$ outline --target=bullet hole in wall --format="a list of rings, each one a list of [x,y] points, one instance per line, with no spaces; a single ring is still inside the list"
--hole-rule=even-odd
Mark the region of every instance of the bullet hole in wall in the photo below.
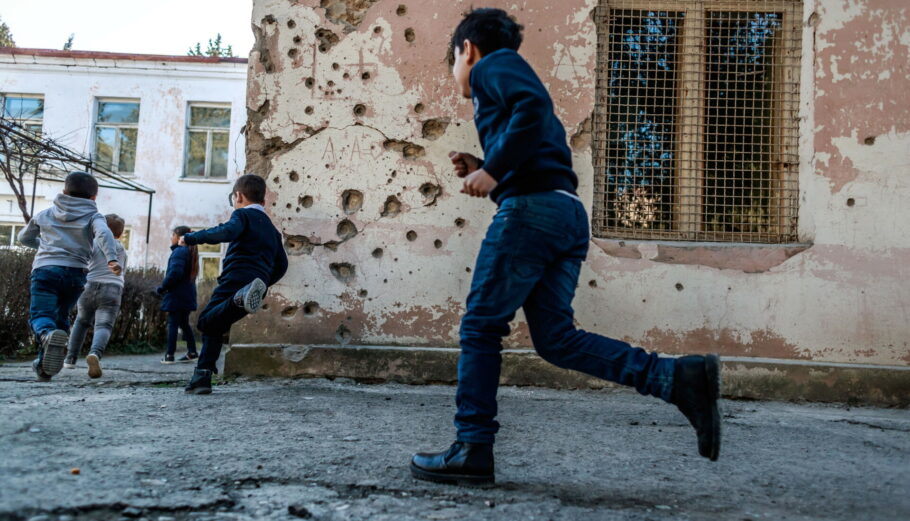
[[[356,276],[355,266],[349,263],[331,263],[329,267],[333,276],[340,281],[346,283],[352,281]]]
[[[416,159],[425,156],[426,154],[425,148],[419,145],[407,141],[388,139],[383,142],[384,149],[397,151],[406,159]]]
[[[351,331],[342,323],[336,330],[335,334],[335,338],[339,343],[343,345],[347,345],[351,341],[352,335]]]
[[[338,63],[332,63],[331,67],[332,67],[333,70],[339,70],[340,66]]]
[[[848,198],[846,201],[846,205],[849,207],[853,207],[855,204],[855,199],[853,198]]]
[[[364,80],[369,80],[371,76],[369,72],[363,72],[361,76],[361,79]]]
[[[349,239],[357,235],[358,232],[355,225],[349,220],[346,219],[340,222],[339,222],[336,228],[336,233],[340,239],[345,240]]]
[[[298,55],[298,49],[294,48],[291,48],[287,53],[288,57],[293,59],[294,58]]]
[[[411,230],[406,233],[406,236],[407,240],[412,242],[416,240],[417,238],[417,233],[413,230]]]
[[[398,5],[398,6],[396,10],[396,14],[399,16],[404,16],[407,12],[407,6],[403,4]]]
[[[315,247],[307,237],[298,235],[287,235],[285,238],[285,249],[289,255],[303,255],[312,253]]]
[[[296,23],[293,19],[289,19],[287,22],[287,27],[291,29],[295,28],[296,27]]]
[[[358,293],[359,297],[363,298],[367,297],[368,293],[369,292],[365,289],[361,289]]]
[[[345,72],[343,75],[343,79],[348,80],[350,77],[349,73]]]
[[[309,195],[305,195],[307,196],[298,197],[298,204],[305,208],[309,208],[313,205],[314,201],[313,197]]]
[[[311,77],[309,77],[304,80],[305,87],[309,88],[313,88],[315,84],[315,79]]]
[[[298,45],[302,42],[302,38],[298,35],[293,37],[293,43]]]
[[[378,34],[377,35],[382,33],[382,27],[378,26],[375,26],[373,30],[374,34]]]
[[[380,215],[383,217],[395,217],[400,213],[401,209],[401,203],[397,197],[391,194],[386,200],[384,204]]]
[[[307,106],[304,111],[306,115],[307,114],[309,115],[313,114],[314,110],[315,109],[311,106]]]
[[[357,190],[348,189],[342,193],[342,208],[345,214],[349,215],[355,213],[361,209],[364,198],[363,193]]]
[[[329,80],[327,83],[327,86],[330,87],[334,87],[335,83],[333,80]]]
[[[286,209],[291,209],[292,207],[291,203],[287,203],[286,205]]]
[[[676,282],[675,287],[677,291],[682,291],[684,288],[683,284],[679,283],[677,283]]]
[[[358,104],[354,106],[353,111],[354,115],[358,117],[362,117],[366,112],[366,106],[363,104]]]
[[[875,136],[869,136],[864,139],[864,144],[868,146],[874,145],[876,138]]]
[[[435,118],[433,119],[429,119],[424,122],[422,126],[422,137],[429,140],[435,140],[442,136],[445,132],[450,122],[449,118]]]
[[[456,218],[454,222],[455,226],[459,228],[463,228],[465,225],[465,219],[458,217],[460,218]]]
[[[414,112],[418,114],[422,113],[425,109],[425,105],[421,103],[417,103],[414,107]]]
[[[337,34],[330,30],[325,28],[318,28],[314,34],[319,42],[318,48],[320,52],[325,53],[340,41],[340,39]]]
[[[419,189],[420,193],[424,198],[424,206],[429,206],[435,204],[437,199],[441,192],[441,187],[432,183],[427,182],[422,185]]]
[[[595,288],[597,287],[597,283],[596,280],[592,280],[594,279],[590,280],[588,284],[591,288]]]
[[[322,246],[331,251],[337,251],[339,243],[341,242],[337,241],[336,241],[332,240],[334,241],[329,241],[322,244]]]
[[[297,306],[288,306],[284,308],[283,308],[281,312],[281,316],[285,318],[290,318],[294,316],[297,312],[298,308]]]
[[[415,32],[412,28],[407,28],[404,33],[405,39],[406,41],[410,43],[415,41],[416,37]]]
[[[309,301],[303,305],[303,309],[304,315],[308,315],[307,316],[315,314],[318,311],[319,307],[318,303],[314,301]]]
[[[375,248],[372,252],[372,256],[377,259],[382,257],[384,253],[383,249],[381,248]]]
[[[299,181],[299,174],[295,171],[291,171],[289,174],[289,178],[292,182],[296,182]]]
[[[466,267],[465,270],[467,273],[471,273],[471,271],[472,271],[470,267]]]
[[[442,248],[443,244],[443,243],[440,239],[436,239],[435,241],[434,239],[434,246],[437,250],[438,249]]]

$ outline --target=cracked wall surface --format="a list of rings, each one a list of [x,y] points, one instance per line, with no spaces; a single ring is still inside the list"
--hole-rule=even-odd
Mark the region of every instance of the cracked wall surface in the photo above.
[[[469,101],[457,97],[445,58],[450,30],[471,3],[432,1],[254,0],[252,20],[256,43],[249,59],[247,169],[268,179],[270,212],[283,235],[292,261],[286,278],[270,292],[266,311],[237,325],[233,340],[242,343],[335,343],[456,346],[458,328],[478,246],[495,209],[492,203],[463,196],[446,156],[451,149],[480,154]],[[779,247],[593,240],[575,301],[578,326],[668,353],[716,351],[731,355],[910,365],[910,236],[905,199],[910,193],[910,102],[905,94],[909,88],[910,12],[901,0],[804,1],[800,125],[800,244]],[[511,11],[526,28],[522,52],[551,91],[556,111],[567,130],[582,197],[590,211],[593,198],[592,142],[597,30],[591,15],[597,0],[488,2]],[[505,346],[530,346],[527,328],[520,313]]]

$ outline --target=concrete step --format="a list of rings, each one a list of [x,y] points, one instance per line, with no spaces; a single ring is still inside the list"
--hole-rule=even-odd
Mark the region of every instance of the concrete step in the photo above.
[[[225,374],[255,377],[299,377],[330,378],[343,377],[365,382],[394,382],[410,384],[455,384],[457,379],[456,367],[459,350],[452,348],[378,346],[235,344],[225,354]],[[910,407],[910,366],[892,366],[826,363],[765,358],[723,357],[723,395],[729,398],[769,400],[831,402],[864,405]],[[561,389],[582,388],[598,389],[617,385],[577,372],[558,368],[543,360],[533,350],[504,350],[500,383],[504,385],[545,387]]]

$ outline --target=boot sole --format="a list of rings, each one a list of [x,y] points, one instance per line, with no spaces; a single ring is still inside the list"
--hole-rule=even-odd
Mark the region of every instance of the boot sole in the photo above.
[[[487,487],[495,485],[495,476],[483,476],[439,473],[428,471],[417,466],[412,462],[410,465],[411,476],[415,478],[426,481],[445,484],[452,484],[460,486],[475,487]]]
[[[101,378],[102,374],[102,370],[99,357],[94,354],[89,354],[85,360],[88,367],[88,376],[93,379]]]
[[[720,357],[715,354],[710,354],[705,356],[705,366],[710,398],[712,403],[711,411],[712,419],[712,437],[709,448],[708,453],[702,455],[709,458],[712,461],[717,461],[720,452],[721,440],[721,416],[718,403],[720,398],[721,378],[721,370]]]
[[[262,307],[262,300],[267,288],[266,284],[262,280],[257,278],[250,283],[249,291],[244,295],[243,306],[246,311],[251,314],[255,313]]]
[[[59,373],[63,366],[67,347],[68,347],[68,335],[65,331],[57,329],[49,333],[50,337],[44,346],[44,350],[42,358],[41,367],[45,374],[52,377]]]

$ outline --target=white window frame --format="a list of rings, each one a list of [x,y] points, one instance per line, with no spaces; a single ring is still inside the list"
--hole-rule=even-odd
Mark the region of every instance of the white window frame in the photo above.
[[[212,137],[214,133],[224,133],[228,138],[228,156],[230,159],[230,132],[231,128],[230,121],[228,127],[218,127],[196,126],[192,125],[191,113],[193,107],[206,108],[215,108],[228,109],[233,117],[233,106],[229,103],[205,102],[188,102],[186,110],[186,121],[185,144],[184,149],[182,179],[193,180],[225,180],[229,177],[227,170],[224,176],[213,177],[211,174],[211,165],[213,141]],[[187,170],[189,158],[190,136],[190,131],[195,132],[206,132],[205,164],[204,169],[203,176],[187,175]]]
[[[206,252],[197,250],[198,258],[198,263],[197,282],[204,282],[204,259],[211,259],[213,258],[218,259],[218,276],[222,274],[224,257],[226,250],[227,243],[220,243],[218,252]],[[191,229],[195,230],[201,230],[206,228],[204,227],[200,227]]]
[[[21,222],[0,222],[0,226],[12,226],[12,232],[9,244],[0,244],[0,249],[12,249],[20,247],[17,240],[17,235],[26,225]]]
[[[99,127],[104,128],[114,128],[117,134],[114,140],[114,148],[110,168],[113,172],[130,176],[135,176],[136,164],[132,171],[122,171],[118,170],[120,157],[120,138],[121,128],[136,129],[137,134],[136,143],[137,153],[138,151],[139,120],[135,123],[117,123],[99,122],[100,106],[103,103],[134,103],[139,105],[139,118],[141,118],[141,100],[137,98],[112,98],[102,97],[95,100],[93,124],[91,136],[92,144],[91,148],[93,160],[98,160],[95,156],[97,142],[97,130]]]
[[[45,100],[44,95],[38,94],[25,94],[8,92],[6,93],[0,93],[0,113],[5,114],[5,106],[6,100],[10,98],[33,99],[40,99],[43,103]],[[34,118],[22,119],[14,118],[14,121],[26,128],[32,125],[36,125],[40,127],[37,133],[39,136],[43,134],[43,119],[45,107],[43,105],[41,118]]]

